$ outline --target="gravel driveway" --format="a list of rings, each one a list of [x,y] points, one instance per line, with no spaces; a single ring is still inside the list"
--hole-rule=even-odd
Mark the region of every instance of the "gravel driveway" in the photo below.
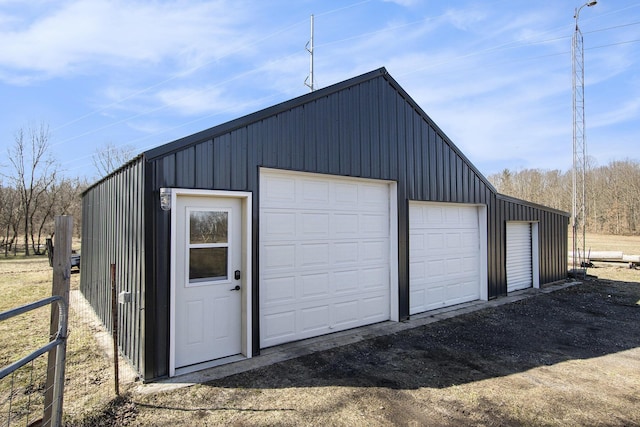
[[[103,417],[92,420],[95,424],[216,425],[489,425],[581,425],[640,425],[640,283],[589,279],[582,284],[547,293],[540,293],[522,300],[461,315],[425,325],[315,353],[197,385],[169,391],[131,394],[116,403]]]

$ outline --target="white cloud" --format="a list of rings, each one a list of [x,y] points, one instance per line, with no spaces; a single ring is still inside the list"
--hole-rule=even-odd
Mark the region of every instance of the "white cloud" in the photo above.
[[[237,108],[237,103],[233,100],[224,98],[224,92],[220,87],[214,86],[207,87],[185,87],[161,90],[156,96],[160,103],[183,115],[196,115],[232,109]]]
[[[630,122],[632,121],[636,123],[640,117],[640,99],[636,98],[627,101],[623,104],[612,109],[608,109],[592,118],[590,118],[588,124],[593,127],[602,127],[609,126],[625,122]]]
[[[132,67],[139,63],[156,64],[166,61],[184,68],[193,67],[216,58],[222,58],[238,51],[245,38],[243,11],[222,1],[190,3],[179,2],[157,3],[96,0],[70,2],[44,16],[38,16],[32,23],[0,32],[0,37],[3,41],[0,51],[0,67],[5,68],[3,75],[17,74],[33,73],[41,77],[67,75],[89,66]]]

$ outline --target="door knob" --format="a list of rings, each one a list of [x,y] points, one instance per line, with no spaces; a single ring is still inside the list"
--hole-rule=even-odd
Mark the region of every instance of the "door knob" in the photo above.
[[[230,291],[239,291],[241,289],[240,285],[236,285],[235,287],[230,289]]]

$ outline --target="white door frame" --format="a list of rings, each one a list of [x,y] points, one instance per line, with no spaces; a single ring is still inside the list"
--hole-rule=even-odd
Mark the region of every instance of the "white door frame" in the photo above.
[[[177,197],[182,196],[214,198],[236,198],[241,200],[241,220],[242,224],[241,249],[241,290],[242,300],[241,304],[242,358],[250,358],[252,354],[252,272],[251,268],[252,264],[252,196],[251,192],[171,188],[171,208],[175,209],[177,205]],[[185,250],[176,246],[177,220],[177,216],[173,211],[171,215],[170,240],[170,308],[169,359],[169,377],[238,360],[238,357],[197,365],[176,371],[175,360],[175,323],[176,317],[175,292],[177,280],[176,256],[177,250]]]

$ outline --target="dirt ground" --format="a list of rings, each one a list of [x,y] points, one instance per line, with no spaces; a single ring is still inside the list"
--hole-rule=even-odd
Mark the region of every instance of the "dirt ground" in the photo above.
[[[550,293],[541,293],[521,301],[462,315],[405,331],[321,352],[203,384],[156,394],[129,394],[113,403],[106,411],[85,422],[94,425],[208,425],[265,426],[269,425],[368,426],[402,425],[409,426],[483,426],[629,426],[640,425],[640,285],[637,281],[617,281],[592,278],[581,284]]]

